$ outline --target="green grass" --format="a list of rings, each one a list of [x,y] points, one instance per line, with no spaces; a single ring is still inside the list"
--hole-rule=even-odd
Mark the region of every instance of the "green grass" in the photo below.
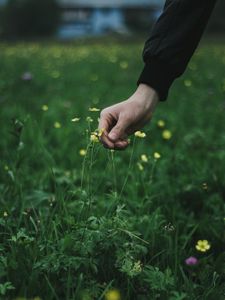
[[[99,112],[89,112],[90,107],[102,108],[125,99],[134,91],[137,79],[142,68],[141,54],[142,43],[123,44],[98,42],[84,45],[62,44],[0,44],[0,121],[1,128],[0,163],[0,299],[28,298],[89,300],[94,299],[120,300],[105,294],[112,289],[120,290],[122,300],[196,300],[225,299],[224,207],[225,187],[225,72],[225,43],[203,44],[193,58],[184,76],[175,83],[167,102],[159,104],[151,124],[145,127],[146,138],[131,137],[131,146],[125,151],[110,152],[98,143],[90,143],[90,133],[97,128]],[[195,247],[197,240],[208,240],[211,247],[207,252],[198,252]],[[195,256],[199,260],[196,266],[185,265],[185,258]],[[31,72],[34,78],[30,81],[23,81],[20,76],[27,71]],[[172,138],[168,140],[163,139],[162,134],[165,129],[171,130]],[[165,120],[165,128],[158,128],[158,120]],[[148,157],[147,163],[140,160],[143,153]],[[79,149],[86,149],[86,156],[80,156]],[[162,156],[154,160],[155,151]],[[81,118],[78,122],[70,122],[75,117]],[[47,105],[49,110],[43,111],[43,105]],[[85,120],[89,115],[94,122]]]

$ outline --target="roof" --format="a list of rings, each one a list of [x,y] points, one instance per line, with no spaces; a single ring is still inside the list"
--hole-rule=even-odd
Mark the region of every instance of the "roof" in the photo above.
[[[111,7],[109,8],[116,7],[160,7],[164,4],[165,0],[58,0],[58,3],[63,6],[70,7],[99,7],[104,8]]]

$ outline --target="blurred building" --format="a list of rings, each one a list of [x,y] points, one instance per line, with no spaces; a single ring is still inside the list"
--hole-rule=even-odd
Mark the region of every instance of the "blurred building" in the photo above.
[[[138,20],[143,23],[143,19],[146,19],[146,24],[151,19],[157,16],[163,5],[164,0],[58,0],[58,3],[62,11],[62,15],[61,24],[58,31],[58,36],[61,38],[72,38],[82,36],[102,35],[110,32],[121,33],[121,34],[129,32],[129,23],[135,27],[135,23],[138,27]]]
[[[85,36],[96,36],[111,33],[127,34],[133,30],[138,30],[142,27],[147,29],[158,15],[161,10],[165,0],[56,0],[61,11],[61,21],[57,31],[57,37],[64,39],[68,39]],[[8,0],[0,0],[0,7],[5,5]]]

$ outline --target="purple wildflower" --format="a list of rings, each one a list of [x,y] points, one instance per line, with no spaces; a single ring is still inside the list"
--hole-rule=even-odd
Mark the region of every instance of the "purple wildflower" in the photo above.
[[[192,256],[191,256],[185,260],[186,265],[193,266],[191,265],[196,265],[198,263],[198,259],[196,257]]]

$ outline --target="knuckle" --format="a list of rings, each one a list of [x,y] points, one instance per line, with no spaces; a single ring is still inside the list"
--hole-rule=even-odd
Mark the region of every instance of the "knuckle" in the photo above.
[[[100,117],[103,117],[107,115],[107,109],[103,109],[100,113]]]

